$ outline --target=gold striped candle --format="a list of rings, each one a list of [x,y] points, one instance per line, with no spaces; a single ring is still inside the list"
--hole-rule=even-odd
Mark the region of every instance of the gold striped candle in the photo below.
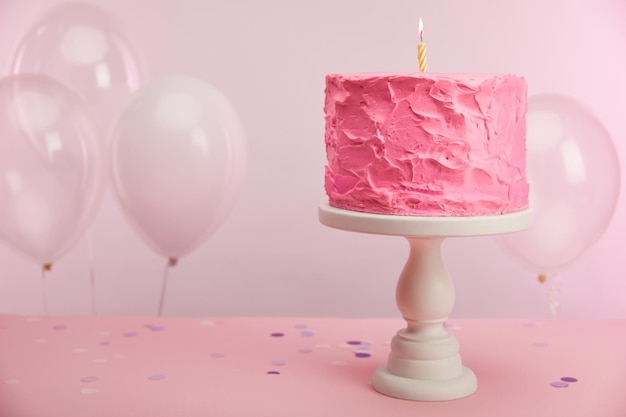
[[[421,72],[426,72],[427,68],[426,50],[426,46],[423,40],[423,32],[424,32],[422,19],[420,17],[419,22],[419,33],[420,41],[417,46],[418,53],[419,67]]]

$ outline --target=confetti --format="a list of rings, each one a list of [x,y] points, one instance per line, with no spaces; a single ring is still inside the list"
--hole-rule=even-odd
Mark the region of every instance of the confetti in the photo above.
[[[212,358],[223,358],[225,356],[224,353],[218,352],[214,353],[211,353],[210,356]]]
[[[78,353],[84,353],[88,352],[88,349],[84,348],[75,348],[73,351],[73,352]]]
[[[117,359],[121,359],[125,358],[125,355],[121,354],[117,353],[119,354],[115,354],[114,353],[113,358]]]
[[[313,350],[308,348],[300,348],[302,349],[298,349],[298,353],[302,353],[304,354],[313,352]]]
[[[361,343],[361,341],[355,340],[350,340],[346,342],[349,345],[360,345]]]
[[[336,366],[345,366],[347,364],[346,362],[341,360],[339,360],[331,362],[331,365]]]
[[[308,325],[304,324],[296,324],[294,327],[294,328],[299,329],[304,329],[308,328]]]
[[[98,345],[104,346],[108,346],[112,343],[108,341],[102,341],[98,343],[100,344]]]
[[[271,363],[272,366],[282,366],[286,365],[286,362],[283,360],[273,360]]]
[[[569,386],[570,385],[566,382],[560,381],[555,381],[557,382],[552,382],[550,385],[557,388],[565,388]]]
[[[578,380],[577,378],[571,377],[562,377],[561,380],[562,381],[570,383],[577,382]]]
[[[162,326],[150,324],[147,324],[143,327],[147,328],[152,331],[162,331],[166,329]]]
[[[100,364],[108,362],[106,361],[108,360],[103,358],[99,358],[94,360],[95,363],[99,363]]]
[[[315,332],[311,330],[304,330],[300,332],[300,335],[304,337],[311,337],[315,335]]]
[[[53,328],[55,330],[64,330],[68,327],[64,324],[56,324],[58,325],[54,325]]]
[[[81,394],[88,395],[94,394],[99,392],[99,390],[94,388],[82,388],[80,391]]]
[[[165,375],[161,374],[156,374],[148,377],[149,380],[154,381],[164,380],[165,379]]]
[[[80,379],[81,382],[94,382],[98,380],[98,378],[94,376],[87,376]]]
[[[126,332],[122,334],[124,335],[122,336],[127,337],[135,337],[139,334],[136,332]]]
[[[281,373],[277,371],[268,371],[267,374],[278,375]]]
[[[43,338],[42,338],[35,339],[35,342],[38,343],[46,343],[47,341],[47,339]]]
[[[367,352],[357,351],[359,352],[355,352],[355,357],[360,358],[366,358],[371,357],[371,354]]]
[[[269,335],[272,337],[283,337],[284,335],[284,333],[280,332],[274,332]]]
[[[215,323],[212,321],[203,321],[199,324],[202,326],[206,327],[210,327],[214,326]]]
[[[330,345],[326,344],[317,344],[316,343],[315,348],[322,349],[326,349],[330,348]]]

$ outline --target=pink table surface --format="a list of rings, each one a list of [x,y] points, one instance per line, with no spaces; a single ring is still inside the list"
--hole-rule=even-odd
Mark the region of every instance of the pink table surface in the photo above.
[[[369,383],[374,369],[386,361],[391,338],[404,322],[396,319],[256,318],[49,317],[0,316],[0,417],[196,417],[219,416],[301,417],[312,416],[362,417],[373,416],[505,416],[509,417],[574,416],[626,417],[626,320],[596,321],[453,320],[447,324],[459,339],[464,363],[473,369],[479,380],[478,392],[464,399],[434,403],[405,401],[386,397],[373,390]],[[551,386],[564,376],[578,379],[562,389]]]

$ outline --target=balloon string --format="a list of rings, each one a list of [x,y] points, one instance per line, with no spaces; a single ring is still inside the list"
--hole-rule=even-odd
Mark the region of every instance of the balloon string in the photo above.
[[[163,314],[165,296],[169,274],[170,268],[177,264],[177,258],[169,258],[165,266],[163,277],[159,304],[158,311],[158,315],[160,318]]]
[[[91,228],[87,231],[87,245],[89,269],[90,292],[91,294],[91,306],[92,314],[94,317],[97,313],[96,308],[95,279],[94,255],[93,244],[93,232]]]
[[[42,267],[41,272],[41,288],[42,304],[44,315],[48,316],[49,314],[48,301],[47,297],[46,284],[46,271],[50,269],[50,268],[49,264],[47,264]]]
[[[552,318],[556,319],[557,312],[560,306],[561,284],[561,278],[557,275],[552,275],[548,283],[548,290],[549,304]]]

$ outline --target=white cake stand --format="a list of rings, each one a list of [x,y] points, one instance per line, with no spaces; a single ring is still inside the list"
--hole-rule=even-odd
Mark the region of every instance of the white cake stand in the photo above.
[[[438,401],[457,399],[470,395],[477,390],[477,379],[473,372],[462,364],[457,339],[442,326],[454,306],[454,286],[441,257],[441,244],[446,237],[491,235],[518,231],[530,227],[532,217],[529,210],[504,215],[461,217],[421,217],[371,214],[334,208],[325,203],[319,207],[319,218],[321,223],[332,228],[364,233],[407,237],[410,245],[410,254],[397,284],[396,299],[398,307],[408,326],[393,337],[388,362],[375,371],[372,382],[373,387],[382,394],[407,400]]]

